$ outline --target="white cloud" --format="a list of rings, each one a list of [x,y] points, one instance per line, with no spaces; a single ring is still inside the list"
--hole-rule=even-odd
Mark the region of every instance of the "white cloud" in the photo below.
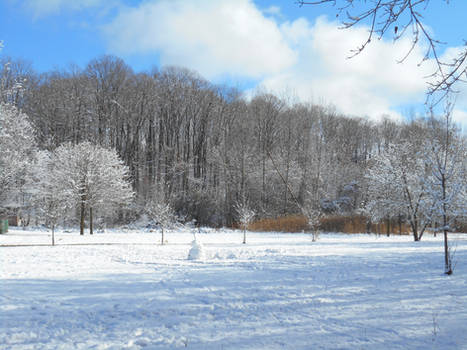
[[[236,79],[256,79],[261,87],[272,92],[292,91],[301,100],[332,104],[343,113],[370,117],[378,120],[383,115],[401,118],[398,108],[403,109],[408,105],[422,104],[425,100],[426,76],[434,71],[433,61],[426,61],[420,66],[425,53],[422,46],[417,46],[402,64],[397,63],[410,49],[412,42],[410,36],[394,42],[389,39],[375,40],[360,54],[348,60],[349,54],[367,39],[368,28],[356,27],[345,30],[339,29],[340,24],[321,17],[312,23],[304,18],[281,23],[280,8],[275,5],[261,11],[252,0],[149,0],[134,7],[123,8],[110,24],[103,27],[111,52],[120,55],[135,55],[156,54],[163,65],[179,65],[194,69],[207,78],[216,80],[226,76]],[[467,110],[467,105],[460,104],[459,111]]]
[[[454,108],[452,114],[453,121],[459,125],[466,134],[467,132],[467,83],[464,81],[457,83],[454,87],[456,93],[451,96],[451,100],[454,104]],[[453,62],[454,59],[459,57],[459,56],[465,49],[465,47],[451,47],[447,48],[441,57],[441,62]],[[467,67],[467,62],[464,62],[464,66],[461,66],[460,70],[465,70]]]
[[[179,0],[148,1],[135,8],[128,8],[117,16],[104,30],[112,50],[118,54],[159,54],[161,63],[180,65],[196,70],[206,77],[211,78],[227,74],[237,77],[252,77],[256,78],[279,73],[295,63],[296,55],[284,39],[276,22],[272,19],[265,17],[250,0],[199,0],[195,1]]]
[[[454,122],[460,126],[464,133],[467,133],[467,109],[461,110],[463,109],[454,109],[452,113],[452,117]]]
[[[46,16],[59,14],[63,10],[79,10],[90,7],[96,7],[107,3],[109,1],[103,0],[25,0],[24,5],[27,9],[33,13],[33,16],[37,18]]]
[[[464,80],[455,85],[454,89],[457,93],[453,96],[455,101],[456,107],[464,109],[467,113],[467,83],[465,83],[465,77]],[[463,53],[466,48],[465,46],[461,47],[451,47],[446,49],[441,58],[441,62],[451,63]],[[462,66],[457,71],[467,71],[467,62],[464,62]],[[464,122],[465,122],[467,126],[467,118]]]
[[[177,65],[191,68],[207,78],[216,81],[228,78],[232,81],[256,81],[260,88],[280,94],[291,92],[302,101],[331,104],[343,113],[370,117],[378,120],[383,115],[401,118],[399,110],[410,110],[410,105],[421,105],[425,100],[426,76],[434,72],[435,67],[430,60],[419,66],[425,54],[423,47],[417,46],[402,64],[397,63],[409,51],[412,42],[410,37],[394,42],[390,39],[374,40],[362,53],[351,59],[346,58],[367,39],[368,27],[355,27],[344,30],[339,29],[340,24],[322,17],[312,22],[304,17],[285,22],[281,7],[274,5],[260,9],[253,0],[140,0],[131,2],[123,0],[11,0],[24,6],[37,18],[69,11],[88,9],[109,13],[108,9],[116,9],[117,15],[107,24],[102,27],[110,52],[121,56],[144,55],[156,55],[162,65]],[[467,84],[459,84],[461,90],[456,99],[455,120],[467,126]],[[447,61],[457,55],[462,48],[448,48],[441,59]],[[123,6],[124,2],[133,3],[133,7]]]
[[[281,31],[298,53],[298,63],[279,76],[268,77],[261,83],[265,88],[274,91],[280,90],[285,86],[294,91],[302,99],[312,99],[316,102],[326,101],[335,105],[341,112],[357,115],[365,115],[378,119],[384,114],[400,119],[399,114],[393,107],[408,103],[423,102],[426,85],[423,77],[427,75],[432,67],[430,61],[418,68],[418,64],[423,58],[423,51],[418,46],[402,64],[397,63],[410,48],[410,39],[402,39],[396,42],[382,40],[373,42],[360,54],[352,58],[348,58],[353,50],[364,42],[368,34],[367,29],[362,27],[343,30],[339,29],[339,24],[320,17],[313,26],[305,19],[299,19],[293,22],[287,22],[281,25]]]
[[[274,6],[274,5],[269,7],[262,11],[266,14],[267,14],[275,16],[280,16],[282,15],[281,10],[279,6]]]

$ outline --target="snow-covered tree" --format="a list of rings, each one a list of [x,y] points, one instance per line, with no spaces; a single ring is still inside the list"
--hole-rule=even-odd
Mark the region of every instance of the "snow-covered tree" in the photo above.
[[[26,179],[28,175],[29,165],[36,147],[34,136],[34,130],[26,115],[11,105],[0,103],[0,210],[4,211],[8,208],[19,209],[22,205],[25,199],[21,196]]]
[[[164,230],[174,223],[176,218],[175,215],[174,210],[170,203],[165,199],[162,193],[159,192],[154,194],[150,201],[145,205],[145,211],[149,218],[156,224],[161,228],[161,245],[163,245],[165,241],[164,238]]]
[[[373,155],[385,151],[389,144],[413,139],[405,132],[417,123],[426,138],[427,126],[420,122],[400,123],[387,120],[377,123],[341,115],[334,108],[310,104],[294,103],[292,98],[280,98],[261,92],[249,101],[242,100],[240,91],[227,88],[220,89],[190,70],[174,67],[164,69],[156,74],[134,73],[120,58],[105,56],[91,61],[84,70],[72,65],[69,70],[42,75],[40,79],[24,61],[0,58],[0,91],[0,100],[20,107],[34,122],[38,144],[45,149],[54,149],[65,142],[79,143],[87,139],[100,145],[112,145],[130,169],[132,186],[143,199],[155,185],[163,183],[176,211],[196,220],[203,225],[231,225],[237,218],[234,207],[239,194],[247,193],[251,205],[260,217],[297,214],[311,192],[316,207],[326,213],[354,215],[359,204],[367,201],[367,182],[362,177]],[[112,212],[98,204],[90,206],[92,199],[83,200],[86,220],[90,214],[110,216]]]
[[[57,163],[53,162],[52,155],[49,151],[39,151],[36,155],[36,162],[33,168],[33,175],[28,183],[29,191],[32,195],[32,199],[33,205],[36,209],[36,215],[45,219],[45,223],[51,228],[52,236],[52,245],[55,245],[55,239],[54,235],[56,226],[60,218],[64,213],[64,204],[66,201],[65,192],[58,190],[56,181],[51,174],[54,174]]]
[[[246,200],[242,200],[242,201],[237,202],[235,206],[235,209],[237,213],[238,219],[242,225],[243,231],[243,244],[246,244],[246,229],[248,225],[252,222],[256,214],[254,210],[251,209],[247,201]]]
[[[84,227],[86,211],[89,210],[90,233],[93,234],[93,223],[94,209],[113,210],[129,204],[133,198],[133,193],[129,181],[127,168],[114,150],[100,147],[86,141],[77,145],[65,144],[55,150],[53,158],[55,165],[50,175],[57,185],[63,196],[67,198],[66,205],[71,208],[78,207],[80,212],[80,235],[84,234]]]
[[[417,151],[416,146],[407,142],[396,145],[389,145],[385,152],[375,156],[367,173],[369,199],[366,205],[365,210],[374,221],[389,219],[404,214],[410,224],[415,242],[419,241],[431,221],[432,201],[427,192],[426,183],[428,172],[427,164]]]
[[[308,204],[302,207],[302,213],[307,219],[308,225],[312,232],[312,241],[314,242],[318,240],[320,232],[320,227],[321,219],[323,215],[322,211],[317,207]]]
[[[466,217],[467,211],[467,196],[465,166],[466,149],[464,144],[465,140],[461,138],[455,126],[452,121],[451,110],[449,105],[442,120],[432,117],[431,122],[431,137],[426,152],[426,160],[429,165],[431,172],[427,182],[428,192],[433,201],[434,206],[433,215],[433,220],[441,224],[440,230],[444,233],[445,273],[449,275],[453,273],[452,258],[449,250],[448,241],[448,232],[453,230],[452,224],[455,219],[461,217]]]

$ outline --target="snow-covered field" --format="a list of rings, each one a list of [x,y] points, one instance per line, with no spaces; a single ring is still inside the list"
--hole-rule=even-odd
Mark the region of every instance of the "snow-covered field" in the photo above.
[[[51,237],[47,232],[11,230],[0,238],[0,349],[238,349],[467,349],[467,235],[451,235],[455,257],[454,275],[448,277],[443,274],[442,238],[425,237],[421,243],[412,242],[410,236],[388,238],[365,235],[323,234],[316,243],[307,234],[249,233],[247,245],[241,244],[242,234],[237,231],[210,231],[196,235],[204,247],[205,260],[187,260],[193,236],[189,231],[170,232],[166,234],[168,245],[159,246],[160,234],[142,231],[113,232],[82,236],[75,232],[59,232],[56,236],[57,247],[48,246]]]

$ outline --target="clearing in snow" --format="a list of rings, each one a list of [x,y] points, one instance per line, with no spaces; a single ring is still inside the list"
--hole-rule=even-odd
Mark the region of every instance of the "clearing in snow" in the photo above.
[[[160,234],[141,231],[114,232],[83,236],[76,232],[56,232],[56,247],[49,246],[51,238],[48,232],[11,230],[7,235],[0,235],[0,349],[270,349],[467,349],[467,235],[452,235],[455,269],[453,276],[444,276],[442,238],[427,236],[420,242],[413,242],[411,236],[379,237],[372,235],[323,234],[316,243],[307,234],[248,233],[248,244],[242,244],[242,233],[238,231],[208,231],[196,235],[197,243],[192,246],[193,236],[189,231],[167,232],[167,245],[160,245]],[[189,260],[189,251],[196,245],[202,248],[202,259]]]

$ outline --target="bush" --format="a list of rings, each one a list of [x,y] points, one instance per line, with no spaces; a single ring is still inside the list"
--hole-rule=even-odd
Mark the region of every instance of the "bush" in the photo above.
[[[455,232],[460,233],[467,233],[467,222],[463,221],[458,221],[456,222],[455,223]]]
[[[367,218],[362,216],[328,216],[321,219],[320,230],[327,232],[333,232],[356,233],[363,233],[368,232],[367,222]]]
[[[370,223],[367,217],[363,216],[328,216],[321,220],[320,228],[322,231],[331,232],[356,233],[366,233],[364,232],[372,233],[387,234],[389,225],[389,234],[407,234],[411,231],[409,225],[403,223],[399,226],[398,220],[383,221],[378,223]]]
[[[292,216],[287,216],[275,218],[264,218],[254,222],[249,225],[248,228],[251,231],[264,231],[269,232],[273,231],[282,232],[300,232],[308,230],[308,222],[305,216],[301,215],[294,215]]]

